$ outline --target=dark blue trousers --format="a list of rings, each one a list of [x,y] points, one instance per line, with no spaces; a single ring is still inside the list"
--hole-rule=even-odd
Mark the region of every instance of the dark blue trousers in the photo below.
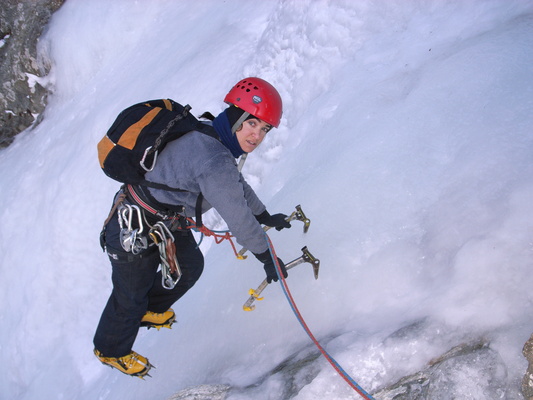
[[[146,311],[161,313],[166,311],[194,285],[203,272],[204,262],[203,256],[191,232],[178,231],[174,233],[176,249],[176,255],[182,271],[181,279],[172,290],[165,289],[161,282],[161,273],[158,269],[160,261],[159,254],[155,245],[139,255],[123,252],[119,242],[119,224],[115,215],[107,225],[106,236],[106,244],[112,267],[112,276],[113,290],[104,309],[93,340],[96,349],[100,351],[105,357],[120,357],[130,353],[140,327],[140,322]]]

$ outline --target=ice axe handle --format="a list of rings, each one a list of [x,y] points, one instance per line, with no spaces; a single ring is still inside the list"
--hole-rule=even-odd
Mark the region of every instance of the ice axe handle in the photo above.
[[[307,262],[312,264],[314,273],[315,279],[318,279],[318,272],[320,264],[320,261],[313,256],[305,245],[302,249],[302,256],[290,262],[285,265],[286,270],[291,269],[302,263]],[[268,285],[266,277],[259,286],[255,290],[250,288],[249,292],[250,296],[243,306],[243,310],[247,311],[251,311],[255,309],[254,301],[257,300],[259,301],[264,299],[259,296],[262,292]]]

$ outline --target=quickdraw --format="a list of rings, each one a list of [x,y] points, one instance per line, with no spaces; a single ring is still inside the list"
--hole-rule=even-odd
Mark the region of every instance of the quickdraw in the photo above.
[[[142,213],[139,206],[122,203],[118,207],[118,219],[120,227],[120,242],[123,248],[126,252],[130,252],[135,255],[148,248],[148,242],[146,236],[142,234],[144,229],[142,219]],[[133,228],[133,217],[135,213],[138,221],[139,228]]]
[[[162,281],[162,286],[166,289],[170,290],[174,288],[181,278],[182,274],[176,255],[176,249],[173,236],[170,230],[163,221],[158,221],[154,225],[150,225],[144,218],[144,210],[147,206],[141,202],[142,209],[137,205],[124,202],[125,196],[124,193],[117,204],[117,211],[120,230],[120,242],[124,250],[135,255],[148,248],[148,236],[158,248],[161,263]],[[142,233],[145,231],[143,221],[150,227],[147,235]],[[135,194],[130,185],[130,193]],[[138,224],[138,228],[134,228],[134,223]]]
[[[162,222],[160,221],[153,225],[149,232],[149,235],[152,240],[158,247],[161,263],[162,281],[162,285],[165,289],[172,290],[179,281],[182,275],[182,272],[176,257],[176,250],[173,236],[167,226]]]

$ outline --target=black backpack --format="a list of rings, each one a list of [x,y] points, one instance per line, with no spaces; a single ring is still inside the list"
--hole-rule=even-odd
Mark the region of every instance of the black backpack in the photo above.
[[[219,139],[213,127],[201,122],[188,111],[192,108],[188,105],[184,106],[170,99],[148,101],[136,104],[127,108],[120,113],[106,134],[98,144],[98,154],[100,165],[105,174],[111,178],[120,182],[136,185],[141,185],[168,190],[183,191],[177,188],[172,188],[165,185],[146,181],[145,173],[153,169],[157,160],[157,156],[169,142],[177,139],[187,133],[196,130]]]

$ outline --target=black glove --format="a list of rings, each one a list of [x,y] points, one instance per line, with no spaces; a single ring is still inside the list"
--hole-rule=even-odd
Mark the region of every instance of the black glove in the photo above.
[[[267,226],[277,228],[275,229],[279,231],[284,228],[290,228],[291,224],[285,220],[289,217],[286,215],[281,213],[270,215],[266,209],[264,212],[259,215],[255,216],[259,223]]]
[[[269,250],[266,251],[266,252],[258,254],[253,253],[257,259],[264,264],[264,269],[266,273],[267,277],[267,282],[270,284],[272,281],[277,282],[278,280],[278,276],[276,270],[276,266],[273,260]],[[287,271],[283,262],[280,258],[276,258],[279,264],[284,278],[288,277]]]

